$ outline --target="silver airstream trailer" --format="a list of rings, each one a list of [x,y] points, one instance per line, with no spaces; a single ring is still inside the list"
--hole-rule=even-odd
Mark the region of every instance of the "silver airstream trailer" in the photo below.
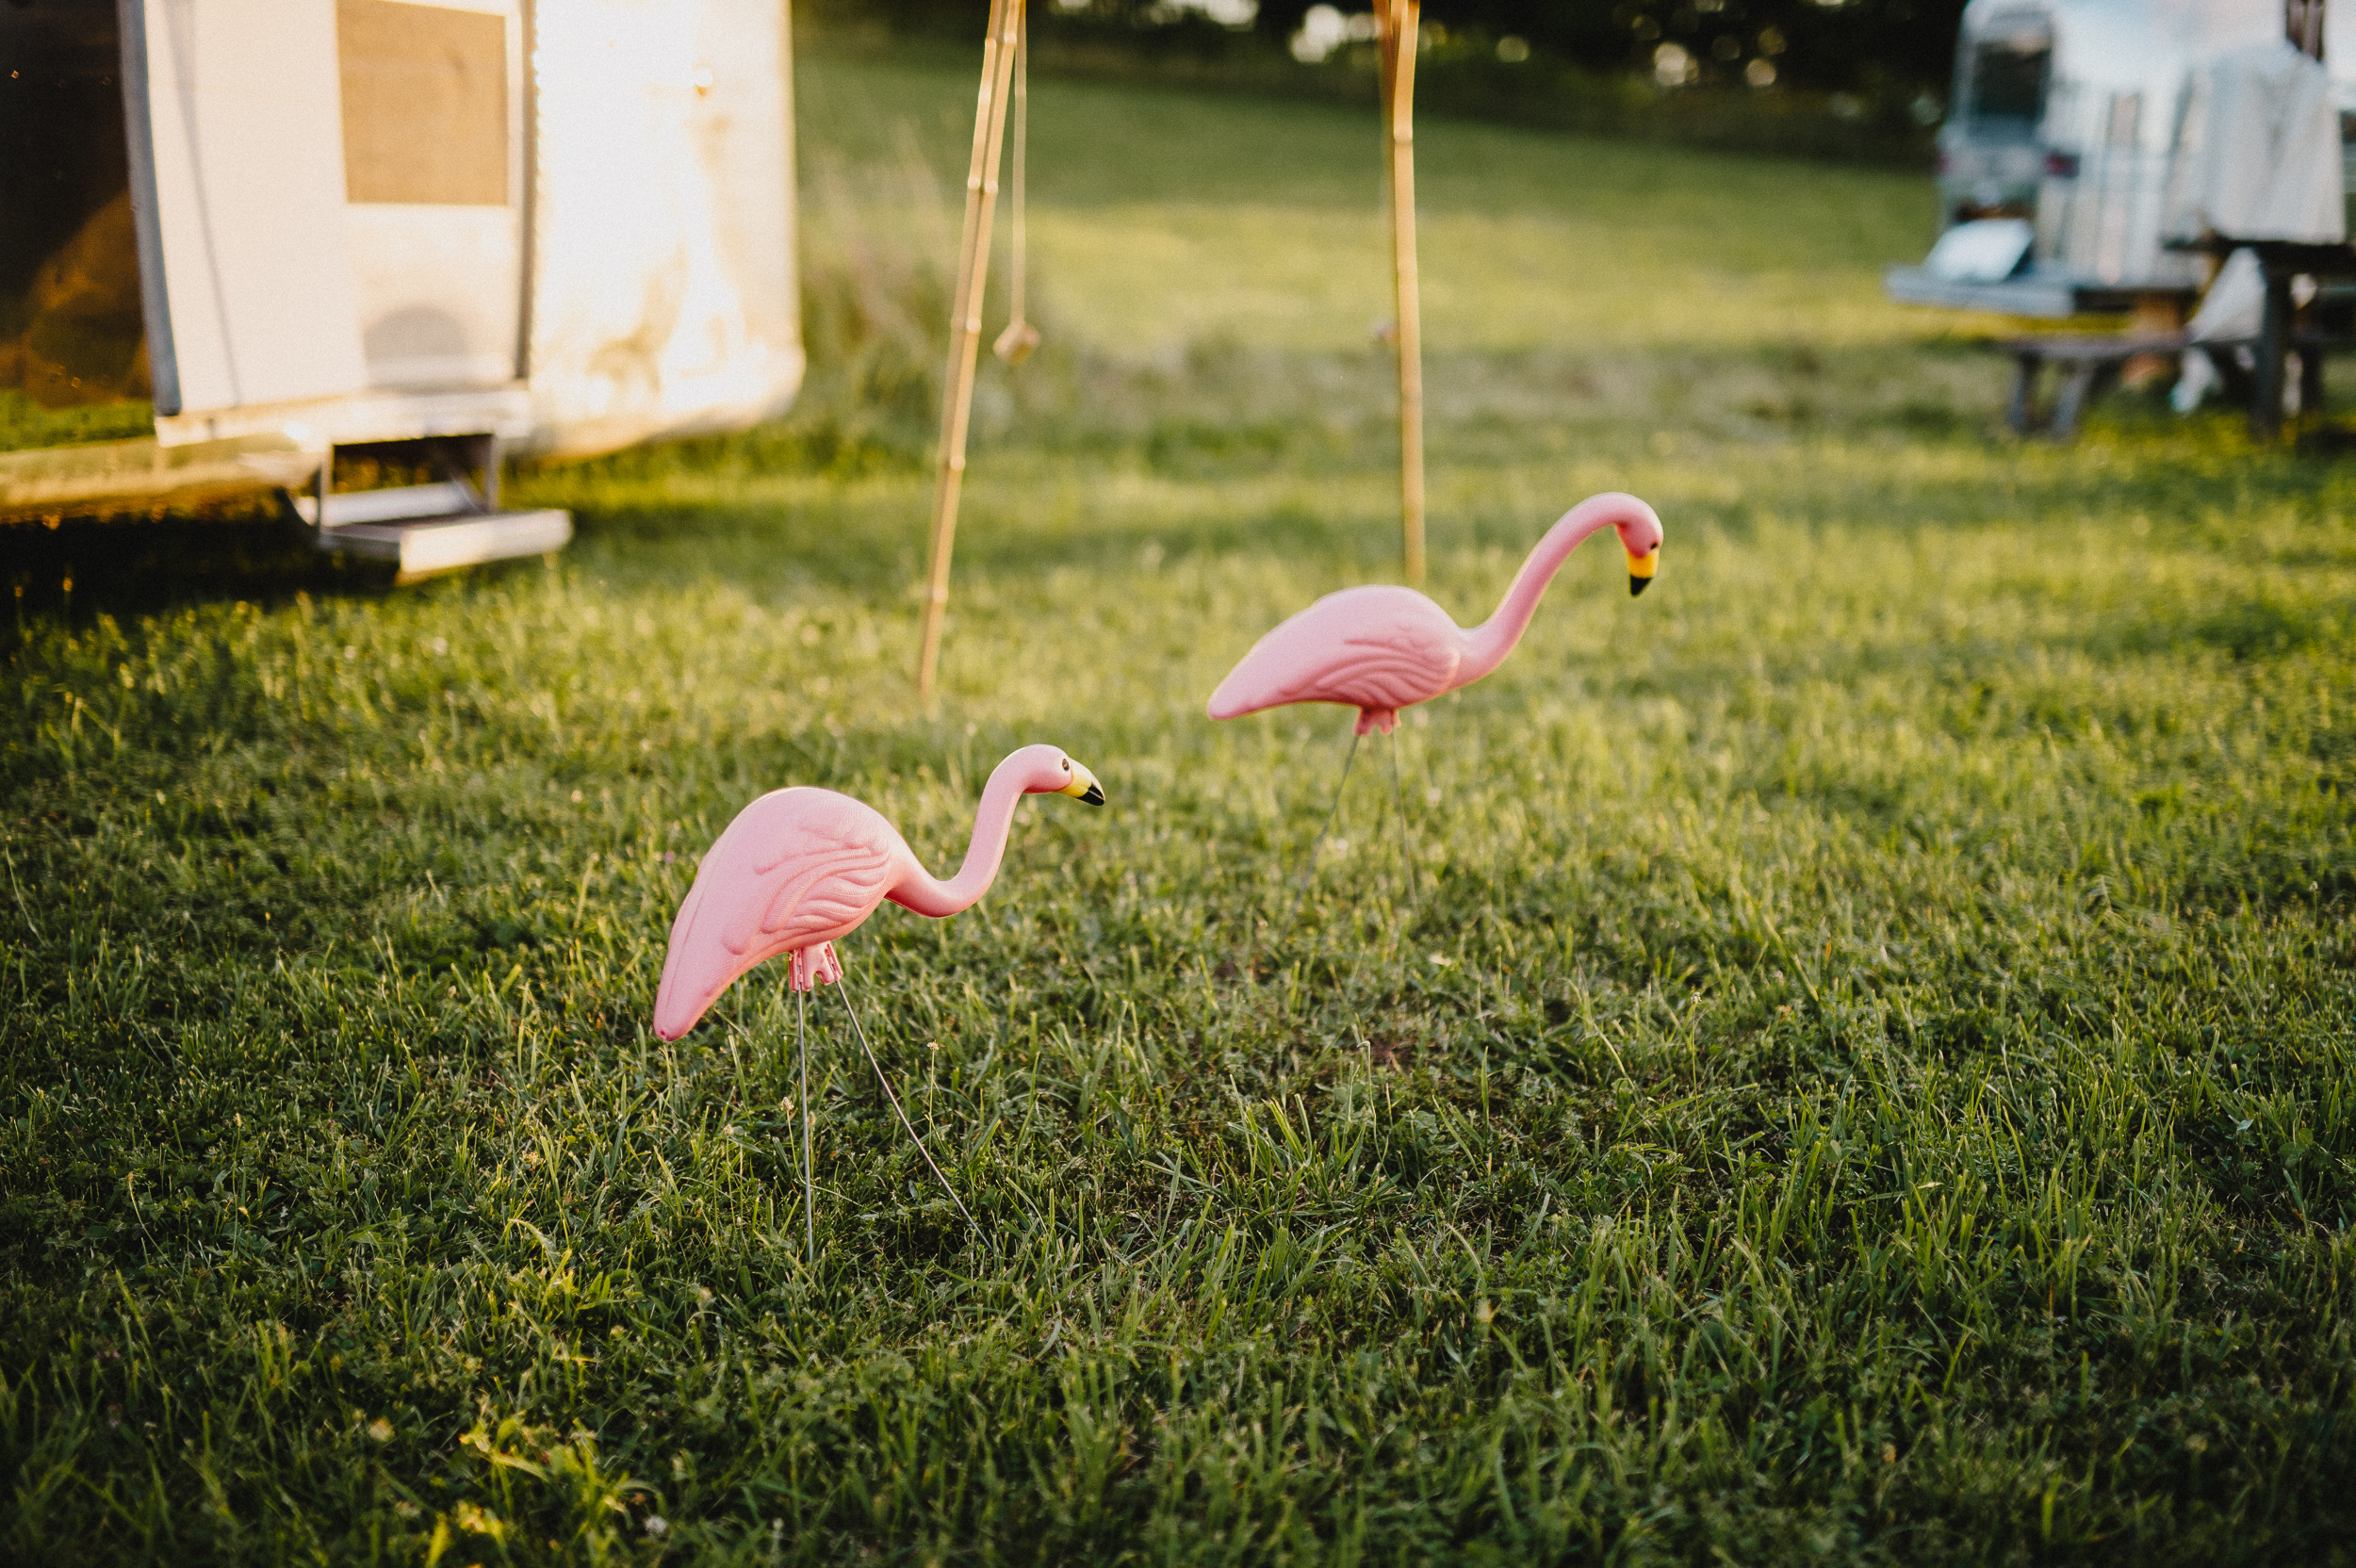
[[[501,513],[495,493],[500,450],[581,455],[660,435],[743,427],[786,406],[802,376],[793,245],[790,49],[785,0],[9,0],[0,22],[0,515],[167,500],[240,488],[285,487],[324,547],[391,557],[410,573],[556,547],[570,534],[564,513]],[[353,494],[330,487],[336,453],[352,449],[424,482]]]
[[[2259,45],[2281,45],[2286,32],[2283,0],[1970,0],[1961,24],[1950,114],[1938,138],[1941,237],[1960,225],[2007,220],[2015,244],[1965,268],[1897,267],[1885,275],[1889,294],[1903,302],[2038,317],[2182,307],[2203,277],[2201,257],[2165,246],[2168,184],[2199,74],[2221,58]],[[2356,113],[2356,5],[2342,5],[2328,14],[2324,55],[2342,110]]]

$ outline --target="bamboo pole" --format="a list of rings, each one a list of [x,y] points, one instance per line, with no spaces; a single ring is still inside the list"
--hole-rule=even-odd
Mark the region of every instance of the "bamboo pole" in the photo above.
[[[980,336],[991,228],[1006,122],[1009,79],[1025,0],[992,0],[977,100],[976,121],[967,188],[959,268],[954,300],[930,553],[917,681],[920,703],[931,704],[945,609]]]
[[[1425,577],[1425,496],[1423,437],[1423,393],[1420,358],[1419,289],[1415,241],[1412,104],[1419,23],[1419,0],[1383,0],[1381,47],[1386,161],[1390,200],[1396,302],[1395,341],[1399,394],[1400,488],[1405,580],[1419,587]]]

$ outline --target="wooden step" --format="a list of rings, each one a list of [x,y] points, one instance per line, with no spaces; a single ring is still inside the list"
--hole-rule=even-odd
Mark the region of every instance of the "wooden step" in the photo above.
[[[495,561],[548,553],[564,547],[573,534],[570,513],[560,508],[515,512],[469,513],[394,521],[359,521],[331,525],[318,532],[319,547],[362,557],[394,562],[400,582]],[[367,492],[330,498],[330,518],[337,514],[336,501],[362,498],[385,492]]]

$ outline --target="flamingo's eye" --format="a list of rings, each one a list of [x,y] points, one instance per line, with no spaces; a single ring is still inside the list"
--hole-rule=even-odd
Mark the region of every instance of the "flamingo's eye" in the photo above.
[[[1060,766],[1063,772],[1070,773],[1071,766],[1068,758],[1060,760]]]

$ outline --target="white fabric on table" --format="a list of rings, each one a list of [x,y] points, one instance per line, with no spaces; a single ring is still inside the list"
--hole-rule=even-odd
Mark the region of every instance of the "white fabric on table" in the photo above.
[[[2185,329],[2186,339],[2195,342],[2255,338],[2263,324],[2265,279],[2256,253],[2246,248],[2234,251],[2221,267]],[[2190,414],[2222,382],[2208,351],[2186,351],[2183,356],[2179,379],[2171,394],[2171,404],[2179,414]],[[2304,304],[2315,296],[2315,280],[2303,276],[2293,279],[2293,303]],[[2286,375],[2285,400],[2288,412],[2298,413],[2298,374]],[[2234,351],[2245,370],[2254,366],[2254,358],[2248,347]],[[2298,355],[2289,356],[2295,367]]]
[[[2164,220],[2167,237],[2188,240],[2215,237],[2334,244],[2346,238],[2339,120],[2328,71],[2284,41],[2233,51],[2196,76],[2173,155]]]
[[[2001,282],[2011,277],[2026,259],[2035,236],[2030,222],[2015,217],[1971,220],[1953,226],[1940,236],[1924,262],[1924,270],[1942,281],[1987,284]]]

